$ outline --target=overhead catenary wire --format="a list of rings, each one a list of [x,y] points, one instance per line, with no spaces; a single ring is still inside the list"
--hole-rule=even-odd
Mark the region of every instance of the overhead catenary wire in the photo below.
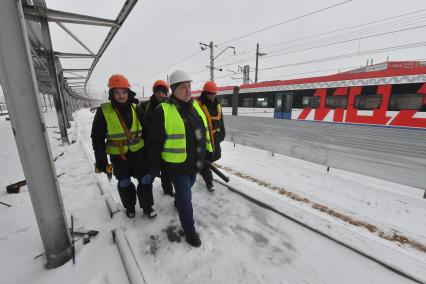
[[[144,79],[150,78],[152,77],[170,69],[171,68],[192,58],[202,53],[203,51],[202,49],[201,51],[197,51],[197,52],[190,55],[170,65],[165,67],[160,70],[146,76],[141,79]]]
[[[231,39],[221,43],[217,44],[217,46],[221,45],[238,40],[244,38],[248,37],[255,34],[286,24],[306,17],[325,11],[345,4],[354,1],[352,0],[347,0],[342,2],[341,2],[316,10],[294,18],[287,20],[271,26],[265,27],[259,30]],[[201,50],[186,57],[170,65],[165,67],[160,70],[146,76],[142,78],[145,79],[152,77],[161,73],[171,68],[192,58],[203,52],[203,50]]]
[[[315,41],[303,43],[285,48],[286,50],[290,50],[298,48],[302,48],[305,46],[310,46],[313,44],[317,44],[326,43],[334,40],[343,39],[347,37],[356,36],[358,41],[362,39],[358,38],[363,35],[365,36],[374,31],[377,33],[383,32],[394,26],[400,29],[402,27],[423,22],[426,20],[426,14],[420,15],[406,19],[402,19],[388,23],[370,27],[366,26],[369,25],[380,22],[387,21],[409,15],[421,13],[426,11],[426,9],[422,9],[416,11],[395,16],[382,19],[344,28],[300,38],[288,41],[286,41],[262,47],[262,50],[270,54],[284,49],[268,51],[268,48],[281,45],[285,45],[297,42],[302,42],[305,40],[335,33],[341,31],[361,27],[361,29],[342,34],[320,39],[319,41]],[[254,52],[255,49],[250,49],[233,56],[226,57],[221,60],[217,60],[220,62],[228,60],[232,57],[234,59],[250,52]],[[238,63],[247,61],[251,59],[255,59],[255,55],[251,55],[243,59],[239,59]]]
[[[389,51],[399,50],[413,48],[424,46],[426,46],[426,42],[416,42],[418,43],[414,43],[403,45],[394,46],[390,47],[371,50],[369,50],[361,52],[357,52],[349,53],[341,55],[310,60],[293,63],[282,65],[267,67],[259,70],[263,71],[276,69],[289,67],[308,64],[315,63],[330,61],[346,58],[361,56],[371,54],[377,53],[381,53]]]
[[[348,0],[341,2],[310,12],[284,21],[270,26],[265,27],[255,31],[227,40],[216,45],[218,46],[226,44],[245,38],[265,31],[286,24],[299,20],[306,17],[311,16],[330,9],[346,4],[353,1],[354,0]]]
[[[266,49],[270,47],[287,44],[295,42],[303,41],[304,40],[318,37],[342,31],[347,30],[358,28],[362,27],[361,28],[365,29],[369,28],[366,26],[373,24],[387,21],[392,20],[392,22],[385,25],[394,24],[392,25],[398,24],[398,22],[393,20],[399,18],[406,16],[410,16],[416,14],[421,13],[426,11],[426,9],[421,9],[415,11],[398,15],[368,22],[347,27],[341,28],[334,30],[313,35],[302,37],[295,39],[287,41],[277,43],[265,46],[263,46],[263,49]],[[254,47],[253,49],[247,50],[240,53],[241,54],[252,52],[256,50]],[[407,20],[413,20],[412,16]],[[404,21],[406,20],[401,20]],[[357,32],[359,31],[354,31]]]
[[[341,41],[329,43],[311,47],[304,48],[296,50],[294,50],[282,53],[266,55],[262,58],[269,58],[296,53],[304,51],[312,50],[325,47],[337,45],[350,42],[356,41],[362,39],[372,38],[387,35],[396,33],[403,32],[416,29],[425,28],[426,24],[424,25],[416,26],[414,27],[397,30],[388,32],[359,37],[360,38],[355,38]],[[241,63],[250,62],[254,61],[254,59],[241,59],[243,60],[236,61],[218,66],[218,68],[221,68]]]
[[[299,47],[299,48],[305,46],[305,45],[310,48],[311,44],[322,43],[324,42],[328,44],[331,44],[330,40],[331,41],[335,39],[335,38],[327,38],[322,40],[318,42],[308,43],[301,46],[300,45],[298,46],[288,47],[284,49],[280,49],[272,51],[267,51],[269,55],[271,55],[276,52],[278,52],[284,50],[290,51]],[[386,33],[380,33],[371,35],[357,36],[350,41],[355,41],[367,38],[379,36],[398,32],[402,32],[401,28],[400,30],[396,30],[390,31]],[[256,56],[250,56],[245,58],[238,60],[240,61],[235,61],[226,65],[220,65],[219,67],[227,66],[238,63],[246,62],[250,60],[254,60]],[[418,27],[413,27],[405,29],[403,31],[407,31],[411,29],[417,29],[423,26],[416,26]],[[368,34],[368,30],[364,33]],[[265,51],[265,48],[261,49]],[[339,38],[341,37],[337,37],[336,39]]]

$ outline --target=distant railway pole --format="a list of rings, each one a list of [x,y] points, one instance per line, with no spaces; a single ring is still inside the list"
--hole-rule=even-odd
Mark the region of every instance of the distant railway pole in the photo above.
[[[255,83],[259,82],[258,81],[258,62],[259,56],[263,56],[267,54],[265,53],[263,53],[259,52],[259,43],[257,43],[256,54],[256,58],[255,75]]]
[[[208,47],[210,50],[210,65],[208,66],[210,70],[210,80],[213,81],[214,81],[214,71],[215,69],[221,71],[223,70],[220,68],[215,68],[214,64],[215,60],[216,59],[221,55],[228,49],[230,49],[230,48],[234,50],[234,56],[235,54],[235,47],[231,46],[228,46],[223,49],[218,55],[214,56],[214,48],[218,46],[213,45],[215,44],[211,40],[209,44],[207,44],[199,42],[201,49],[202,50],[206,50]]]

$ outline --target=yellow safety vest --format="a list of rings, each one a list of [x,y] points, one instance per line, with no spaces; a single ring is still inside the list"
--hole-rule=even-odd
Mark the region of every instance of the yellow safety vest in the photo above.
[[[211,116],[210,113],[207,108],[199,99],[196,99],[196,100],[204,113],[207,119],[209,126],[211,141],[214,149],[215,143],[214,139],[215,139],[214,133],[219,132],[220,132],[220,124],[219,124],[222,117],[222,111],[221,106],[219,103],[217,106],[217,111],[218,115],[216,116]],[[213,123],[214,119],[215,120],[219,123],[215,124],[218,126],[215,128],[214,129]]]
[[[163,148],[162,153],[162,159],[169,163],[184,163],[187,157],[186,146],[186,140],[185,127],[184,122],[178,111],[177,107],[173,104],[165,102],[167,103],[160,103],[163,109],[165,126],[166,138]],[[206,138],[206,150],[209,152],[213,152],[212,143],[211,145],[208,123],[206,118],[203,112],[197,102],[193,100],[193,108],[197,111],[198,115],[202,118],[204,126],[206,130],[205,136]]]
[[[120,155],[123,160],[126,160],[125,154],[129,150],[132,152],[138,151],[144,147],[144,141],[142,138],[142,127],[137,116],[136,111],[136,104],[132,104],[131,108],[132,112],[132,125],[130,130],[129,128],[130,139],[123,128],[122,123],[125,125],[124,121],[120,122],[120,119],[110,102],[102,104],[102,109],[107,125],[107,135],[106,152],[111,155]]]

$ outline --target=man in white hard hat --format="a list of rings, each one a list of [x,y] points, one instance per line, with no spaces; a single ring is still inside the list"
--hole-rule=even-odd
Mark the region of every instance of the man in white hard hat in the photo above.
[[[148,156],[151,168],[152,175],[159,176],[160,171],[171,177],[176,192],[175,205],[178,211],[181,224],[186,236],[186,240],[191,246],[198,247],[201,245],[201,241],[195,229],[193,216],[192,197],[191,189],[195,181],[197,172],[200,172],[204,166],[204,160],[206,153],[211,155],[213,150],[211,145],[207,119],[199,105],[191,97],[191,80],[187,74],[183,71],[177,70],[170,75],[170,85],[172,92],[171,96],[156,109],[152,115],[151,128],[150,134],[147,140]]]

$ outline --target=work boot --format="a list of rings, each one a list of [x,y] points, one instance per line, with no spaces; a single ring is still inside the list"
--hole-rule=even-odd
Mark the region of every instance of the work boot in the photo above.
[[[200,247],[201,245],[201,241],[197,233],[195,232],[187,234],[186,235],[186,242],[190,244],[191,246],[196,247]]]
[[[135,216],[135,207],[130,207],[132,208],[127,208],[126,211],[126,216],[129,218],[134,218]]]
[[[215,190],[214,187],[213,183],[211,182],[207,183],[206,184],[207,189],[209,192],[213,192]]]
[[[154,209],[150,208],[148,210],[144,210],[144,212],[143,212],[145,216],[146,216],[150,219],[152,219],[156,217],[157,216],[157,212]]]

